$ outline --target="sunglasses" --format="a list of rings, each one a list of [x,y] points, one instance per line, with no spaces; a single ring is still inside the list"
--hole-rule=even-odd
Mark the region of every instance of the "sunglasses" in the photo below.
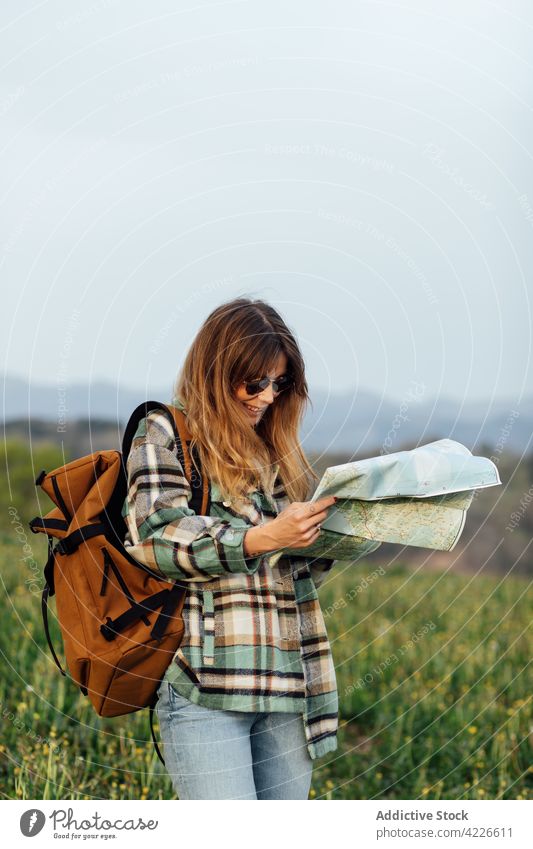
[[[271,384],[272,384],[273,393],[278,394],[292,385],[292,377],[289,375],[284,375],[274,380],[267,377],[254,381],[244,382],[245,390],[248,395],[253,396],[260,394],[264,390]]]

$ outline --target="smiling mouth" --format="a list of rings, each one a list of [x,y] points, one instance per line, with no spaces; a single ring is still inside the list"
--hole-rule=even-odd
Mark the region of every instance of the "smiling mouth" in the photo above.
[[[257,413],[261,412],[265,409],[267,409],[265,407],[259,408],[253,407],[249,405],[245,404],[244,403],[245,408],[252,414],[256,415]]]

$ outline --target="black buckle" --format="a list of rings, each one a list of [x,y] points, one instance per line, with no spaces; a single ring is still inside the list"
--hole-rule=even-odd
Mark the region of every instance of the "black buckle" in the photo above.
[[[67,546],[65,545],[65,541],[66,540],[62,539],[56,545],[54,549],[54,552],[59,554],[61,555],[65,555],[71,553],[67,550]]]
[[[110,642],[117,638],[117,632],[111,627],[114,623],[110,617],[106,617],[106,622],[100,626],[100,630],[105,639]]]

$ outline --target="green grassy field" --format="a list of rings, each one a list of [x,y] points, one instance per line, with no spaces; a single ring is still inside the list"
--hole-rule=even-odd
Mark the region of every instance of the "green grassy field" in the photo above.
[[[311,799],[456,799],[531,798],[530,698],[531,679],[528,675],[531,598],[525,578],[468,577],[451,573],[413,573],[399,566],[381,575],[370,557],[364,564],[339,564],[320,594],[335,661],[340,701],[339,749],[315,762]],[[3,670],[0,692],[2,713],[1,792],[4,798],[85,799],[173,799],[171,783],[157,757],[150,739],[147,710],[115,719],[100,719],[76,686],[59,674],[48,652],[41,623],[40,595],[27,590],[34,575],[19,545],[4,541],[0,548],[3,600],[1,639]],[[45,541],[29,534],[32,553],[39,565],[44,561]],[[52,630],[59,648],[58,628]]]

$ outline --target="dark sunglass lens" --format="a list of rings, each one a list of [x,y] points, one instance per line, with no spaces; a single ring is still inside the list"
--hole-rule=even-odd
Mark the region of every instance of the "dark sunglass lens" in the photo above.
[[[245,387],[247,394],[252,395],[256,395],[263,391],[269,384],[268,377],[260,380],[247,383]]]
[[[289,386],[291,382],[289,376],[283,376],[273,383],[276,388],[275,392],[276,391],[280,392],[285,389]]]
[[[260,393],[269,386],[271,382],[269,378],[267,377],[260,380],[245,383],[245,388],[248,395],[256,395]],[[290,376],[281,376],[277,381],[272,381],[273,391],[277,393],[281,392],[292,384],[292,380]]]

